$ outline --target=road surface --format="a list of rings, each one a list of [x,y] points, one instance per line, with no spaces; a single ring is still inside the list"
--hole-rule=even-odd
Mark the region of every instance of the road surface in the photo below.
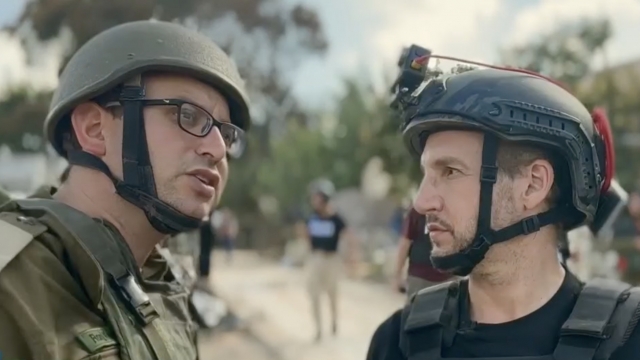
[[[339,291],[339,332],[337,337],[326,335],[320,343],[313,342],[315,331],[311,316],[309,301],[304,282],[304,270],[294,268],[287,268],[276,263],[259,258],[256,254],[249,252],[238,252],[231,264],[227,264],[224,257],[214,254],[212,276],[213,285],[217,293],[228,302],[235,313],[246,321],[248,330],[258,341],[271,349],[283,360],[345,360],[364,359],[371,336],[379,324],[404,303],[404,296],[393,292],[388,285],[349,280],[345,279],[341,283]],[[325,334],[329,334],[328,304],[324,303],[323,308]],[[254,358],[234,356],[229,358],[241,360],[249,360]],[[233,345],[233,340],[227,340],[229,344]]]
[[[279,356],[259,341],[251,334],[243,330],[223,332],[213,334],[204,334],[199,337],[200,360],[218,360],[222,359],[237,360],[280,360]]]

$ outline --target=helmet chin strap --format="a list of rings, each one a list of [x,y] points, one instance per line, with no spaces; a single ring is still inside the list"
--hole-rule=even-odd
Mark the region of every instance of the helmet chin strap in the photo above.
[[[430,256],[433,266],[439,270],[459,276],[467,276],[481,262],[492,245],[509,240],[518,236],[534,233],[544,226],[558,222],[561,218],[562,213],[559,208],[553,208],[545,212],[525,218],[516,223],[499,230],[492,230],[491,225],[492,199],[493,187],[497,180],[498,171],[497,162],[497,155],[499,140],[495,135],[487,133],[484,137],[482,156],[482,163],[480,179],[481,183],[477,229],[475,236],[471,243],[458,253],[442,256]]]
[[[140,76],[138,76],[123,87],[119,100],[123,108],[123,137],[122,148],[123,180],[117,179],[103,161],[92,154],[79,150],[69,152],[68,160],[70,164],[82,166],[98,170],[110,178],[114,184],[117,194],[143,211],[153,228],[162,234],[173,235],[199,228],[203,220],[186,215],[171,206],[158,198],[152,168],[150,161],[143,116],[143,106],[139,100],[144,98],[145,92]]]

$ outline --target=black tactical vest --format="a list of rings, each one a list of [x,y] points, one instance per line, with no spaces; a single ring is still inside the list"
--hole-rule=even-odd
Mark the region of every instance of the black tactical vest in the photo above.
[[[626,342],[640,318],[640,289],[618,281],[602,279],[594,279],[583,286],[573,310],[561,329],[560,338],[553,354],[541,356],[486,358],[474,358],[486,360],[608,360],[614,351]],[[403,311],[400,341],[400,346],[406,358],[410,360],[441,360],[442,347],[451,347],[455,335],[459,328],[459,298],[462,279],[426,288],[415,294],[410,303]],[[447,358],[461,360],[460,358]]]

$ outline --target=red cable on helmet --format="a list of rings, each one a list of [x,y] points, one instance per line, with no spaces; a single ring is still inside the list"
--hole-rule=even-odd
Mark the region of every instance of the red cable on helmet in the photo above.
[[[605,170],[602,188],[602,193],[606,192],[609,188],[615,172],[615,150],[613,144],[613,135],[609,120],[604,109],[600,107],[596,107],[592,112],[592,117],[595,129],[601,137],[603,141],[605,149]]]
[[[611,128],[610,122],[604,109],[600,107],[595,107],[591,114],[595,130],[602,140],[604,144],[605,157],[604,172],[604,178],[601,187],[601,193],[605,193],[609,188],[615,172],[615,149],[613,145],[613,134]],[[432,58],[455,61],[472,65],[480,66],[495,69],[523,73],[539,77],[557,85],[567,91],[571,92],[566,85],[556,80],[533,71],[513,67],[492,65],[453,57],[438,55],[423,55],[413,61],[420,66],[425,65],[431,57]]]
[[[524,69],[516,68],[507,66],[503,66],[493,65],[467,60],[459,58],[446,56],[436,55],[426,55],[420,57],[415,60],[416,63],[423,65],[427,62],[429,58],[434,58],[446,60],[456,61],[473,65],[496,69],[509,71],[523,73],[539,77],[544,79],[555,84],[568,91],[570,90],[563,84],[554,79],[545,76],[536,72]]]

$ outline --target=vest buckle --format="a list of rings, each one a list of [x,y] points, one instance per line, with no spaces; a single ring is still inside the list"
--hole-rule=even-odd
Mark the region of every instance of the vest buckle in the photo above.
[[[129,273],[129,274],[122,278],[115,281],[119,288],[121,293],[126,299],[127,303],[139,322],[145,326],[149,324],[154,320],[160,316],[151,302],[149,297],[142,289],[135,279],[133,275]]]

